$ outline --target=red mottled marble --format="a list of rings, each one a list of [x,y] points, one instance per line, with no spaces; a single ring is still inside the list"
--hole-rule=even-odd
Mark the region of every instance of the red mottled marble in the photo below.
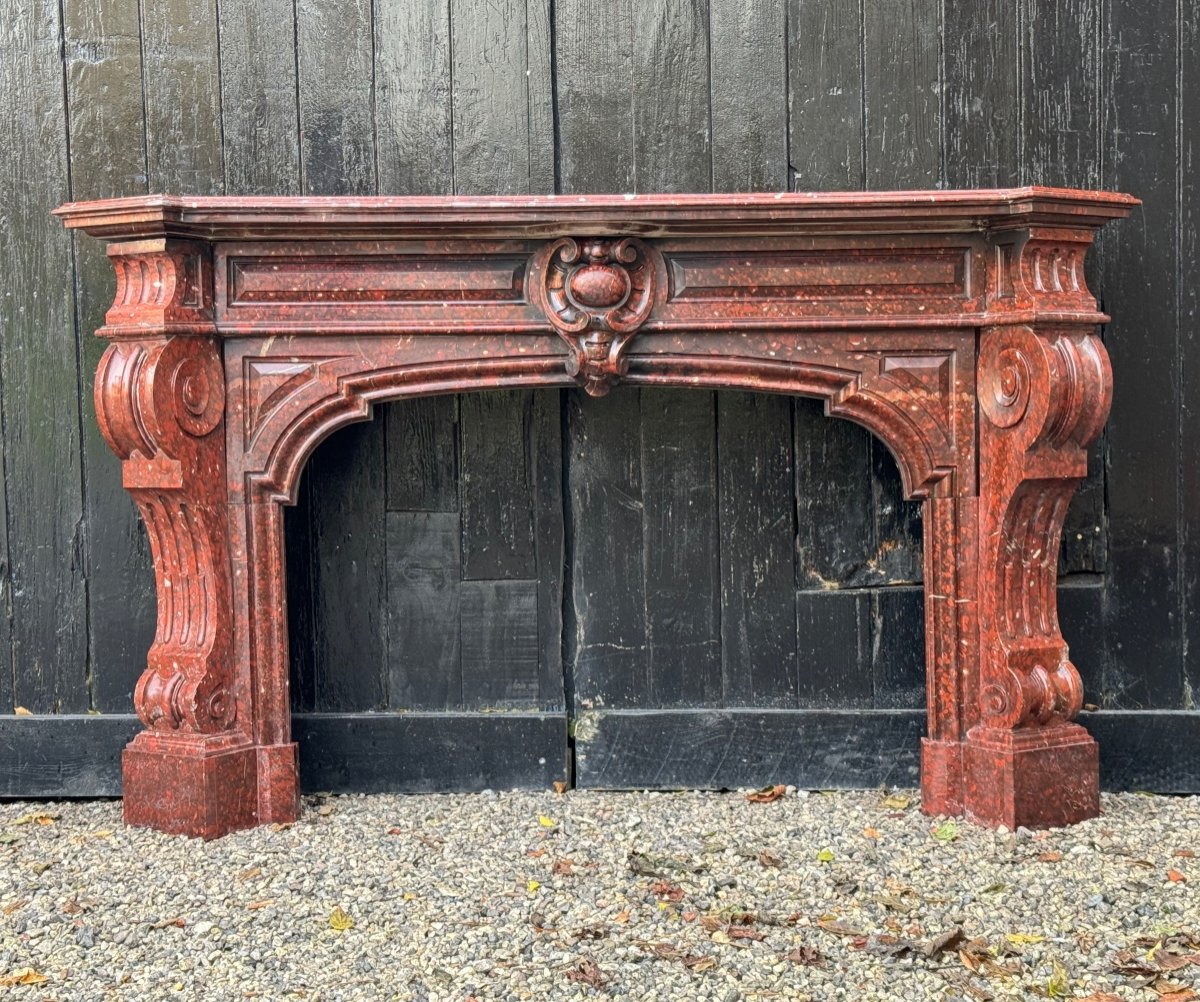
[[[159,625],[134,702],[147,728],[124,752],[126,821],[208,838],[249,825],[292,820],[299,812],[297,758],[290,731],[281,504],[293,503],[302,466],[319,441],[345,423],[369,419],[376,401],[494,387],[580,386],[599,396],[618,383],[746,389],[821,397],[829,413],[861,423],[895,454],[907,495],[924,500],[928,734],[921,747],[923,808],[992,825],[1061,826],[1098,813],[1097,745],[1076,722],[1083,690],[1056,621],[1056,568],[1062,521],[1110,406],[1112,373],[1095,327],[1105,320],[1084,281],[1083,258],[1101,224],[1128,214],[1138,200],[1116,193],[1025,188],[956,192],[479,198],[188,198],[158,196],[69,204],[56,211],[66,224],[107,240],[118,279],[115,301],[99,334],[111,341],[96,374],[96,415],[149,530],[157,577]]]

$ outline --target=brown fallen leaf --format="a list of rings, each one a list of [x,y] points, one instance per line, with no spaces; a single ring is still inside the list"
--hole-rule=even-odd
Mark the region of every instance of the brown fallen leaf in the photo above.
[[[1177,883],[1187,881],[1187,877],[1183,873],[1176,869],[1172,868],[1167,871],[1167,877],[1169,881]]]
[[[761,941],[766,938],[764,933],[754,927],[734,925],[730,924],[725,931],[731,940],[736,940],[740,939],[745,940]]]
[[[956,927],[931,939],[923,945],[922,951],[926,957],[931,958],[936,957],[945,951],[954,949],[967,940],[962,928]]]
[[[1172,854],[1176,857],[1181,858],[1196,858],[1196,853],[1190,849],[1178,849]]]
[[[1077,999],[1076,1002],[1124,1002],[1121,997],[1113,993],[1103,992],[1097,992],[1083,998]]]
[[[863,831],[864,836],[870,839],[880,839],[881,835],[880,831],[872,827],[866,827]]]
[[[765,787],[747,794],[746,799],[751,802],[758,803],[769,803],[778,800],[784,796],[786,792],[786,785],[775,785]]]
[[[651,891],[657,896],[665,900],[678,901],[683,897],[683,891],[680,886],[664,879],[660,879],[650,886]]]
[[[685,911],[681,914],[682,921],[690,923],[693,922],[699,917],[697,912],[691,910]]]
[[[262,869],[259,867],[252,867],[242,871],[237,874],[236,879],[240,881],[248,880],[262,875]]]
[[[802,966],[821,966],[825,960],[824,956],[815,948],[805,945],[801,945],[789,952],[785,958],[795,964]]]
[[[561,796],[565,794],[567,790],[567,783],[564,781],[558,780],[553,782],[553,787],[556,793]]]
[[[162,920],[151,924],[150,929],[161,929],[171,927],[184,928],[186,924],[185,920],[181,917],[174,917],[174,918]]]
[[[588,958],[581,961],[574,967],[567,971],[566,977],[569,981],[587,984],[597,989],[602,989],[607,983],[607,979],[594,960]]]
[[[757,860],[762,866],[770,868],[780,868],[784,865],[782,858],[770,850],[765,850],[757,854]]]
[[[630,920],[630,911],[627,909],[619,912],[614,916],[613,921],[619,924],[627,924]]]
[[[19,716],[32,716],[32,712],[23,706],[16,706],[14,709],[14,715]]]
[[[717,961],[709,955],[688,955],[683,958],[683,962],[685,966],[695,971],[702,972],[714,969],[717,965]]]
[[[1038,856],[1038,860],[1042,862],[1060,862],[1063,857],[1062,853],[1058,851],[1050,850],[1042,853]]]
[[[556,861],[552,867],[552,874],[561,876],[574,875],[574,868],[573,859],[565,858]]]
[[[2,910],[4,915],[8,916],[12,914],[29,903],[29,899],[18,899],[4,906]]]
[[[35,985],[46,983],[49,979],[46,975],[42,974],[31,968],[23,968],[6,977],[0,978],[0,986]]]
[[[1160,1002],[1191,1002],[1198,998],[1196,991],[1186,985],[1172,982],[1165,978],[1159,976],[1149,987],[1160,996]]]
[[[274,903],[274,899],[264,899],[256,901],[250,902],[246,905],[247,910],[259,910],[268,907]]]

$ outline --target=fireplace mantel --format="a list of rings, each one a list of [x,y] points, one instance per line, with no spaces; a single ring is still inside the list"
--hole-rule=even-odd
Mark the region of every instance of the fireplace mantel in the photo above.
[[[1009,190],[881,193],[461,198],[192,198],[157,196],[69,204],[56,211],[67,225],[106,240],[117,278],[115,300],[98,335],[111,341],[95,375],[96,415],[148,528],[157,577],[158,628],[133,700],[145,726],[123,754],[126,821],[206,837],[257,824],[290,821],[298,814],[297,755],[291,739],[281,504],[293,503],[301,470],[316,444],[343,424],[369,419],[376,401],[492,388],[580,386],[598,396],[618,383],[755,390],[821,398],[829,414],[859,422],[882,440],[897,458],[906,496],[923,499],[928,726],[922,749],[923,809],[1011,827],[1067,824],[1098,813],[1098,746],[1075,720],[1084,697],[1058,627],[1055,585],[1062,522],[1111,403],[1111,371],[1095,327],[1106,320],[1084,281],[1084,257],[1098,227],[1129,212],[1137,199],[1113,193],[1023,187]]]

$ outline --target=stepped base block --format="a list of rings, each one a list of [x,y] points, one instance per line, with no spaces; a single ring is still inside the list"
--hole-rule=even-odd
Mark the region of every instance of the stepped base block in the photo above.
[[[151,827],[164,832],[211,839],[258,823],[257,748],[239,738],[170,738],[142,732],[125,749],[123,755],[124,820],[129,825]]]
[[[299,787],[298,746],[294,743],[257,747],[257,785],[258,793],[257,824],[289,823],[298,819],[300,811]]]
[[[972,731],[963,747],[964,783],[964,812],[969,819],[990,827],[1004,825],[1010,829],[1060,827],[1099,816],[1099,764],[1098,745],[1080,725],[1068,724],[1051,728],[1014,731],[991,731],[980,727]]]

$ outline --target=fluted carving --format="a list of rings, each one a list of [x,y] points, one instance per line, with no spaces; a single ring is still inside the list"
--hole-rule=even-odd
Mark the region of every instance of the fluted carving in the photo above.
[[[176,337],[145,341],[113,341],[102,358],[96,381],[96,410],[102,432],[122,462],[123,481],[137,503],[148,532],[157,578],[158,620],[146,668],[135,689],[135,708],[146,725],[156,732],[212,733],[229,729],[238,714],[230,674],[230,572],[225,511],[224,378],[219,352],[212,338]]]
[[[1008,729],[1062,724],[1074,719],[1083,704],[1082,686],[1058,627],[1056,599],[1057,567],[1060,538],[1069,503],[1086,472],[1086,449],[1103,425],[1111,399],[1111,373],[1103,345],[1090,329],[1045,329],[1019,326],[988,329],[982,337],[978,369],[978,395],[984,420],[980,422],[981,496],[990,500],[980,517],[982,667],[981,712],[986,727]]]

